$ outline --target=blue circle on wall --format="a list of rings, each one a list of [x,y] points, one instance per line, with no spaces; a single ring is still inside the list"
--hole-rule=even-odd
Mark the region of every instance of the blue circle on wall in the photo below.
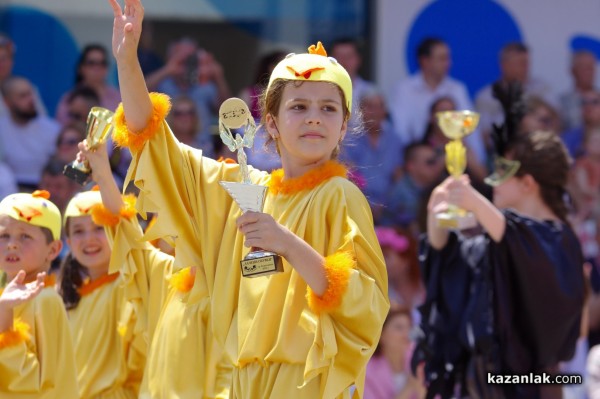
[[[60,96],[71,88],[74,83],[73,65],[75,65],[79,56],[79,49],[73,37],[67,28],[57,19],[53,16],[37,9],[21,6],[10,6],[0,10],[0,26],[5,34],[11,37],[16,46],[15,62],[12,74],[26,77],[38,88],[48,111],[49,115],[53,116]]]
[[[447,42],[451,50],[452,64],[450,75],[463,82],[467,85],[470,95],[474,96],[478,90],[499,78],[498,54],[501,48],[509,42],[517,41],[522,42],[523,38],[516,21],[508,11],[496,2],[489,0],[435,0],[425,7],[415,19],[410,31],[404,51],[405,51],[408,69],[412,74],[418,70],[416,51],[418,45],[424,38],[433,36],[438,37]]]

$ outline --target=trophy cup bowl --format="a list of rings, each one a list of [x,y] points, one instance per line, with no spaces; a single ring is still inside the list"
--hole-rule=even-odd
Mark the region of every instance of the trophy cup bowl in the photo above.
[[[220,181],[221,186],[225,189],[242,210],[244,212],[249,211],[262,212],[267,191],[267,187],[251,183],[249,175],[244,147],[251,148],[256,130],[254,121],[246,104],[243,100],[236,98],[231,98],[224,101],[219,110],[219,123],[220,137],[232,152],[237,151],[242,182],[236,182]],[[260,248],[252,247],[249,252],[240,262],[242,277],[256,277],[283,272],[283,263],[280,255]],[[230,129],[237,129],[244,128],[244,137],[236,134],[235,139]]]
[[[90,149],[93,149],[107,140],[113,128],[113,119],[114,113],[107,109],[100,107],[93,107],[88,114],[86,129],[86,140]],[[82,185],[87,182],[91,174],[91,170],[87,161],[83,162],[79,162],[75,160],[70,164],[66,165],[63,171],[64,175]]]
[[[439,125],[443,133],[451,141],[445,145],[446,161],[446,167],[450,175],[457,179],[463,174],[466,168],[466,148],[462,143],[462,139],[473,132],[479,123],[480,114],[470,111],[465,110],[463,111],[450,111],[440,112],[436,114]],[[437,223],[439,227],[461,230],[471,228],[477,225],[477,220],[473,214],[450,203],[447,211],[436,214]]]

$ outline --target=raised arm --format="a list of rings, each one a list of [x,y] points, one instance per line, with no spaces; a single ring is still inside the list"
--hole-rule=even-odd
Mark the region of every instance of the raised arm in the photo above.
[[[113,54],[116,60],[117,65],[120,89],[125,116],[130,131],[134,132],[142,130],[147,124],[152,114],[152,106],[137,54],[137,50],[141,33],[144,10],[140,0],[125,0],[123,10],[117,0],[108,0],[113,9],[114,15],[112,46]]]

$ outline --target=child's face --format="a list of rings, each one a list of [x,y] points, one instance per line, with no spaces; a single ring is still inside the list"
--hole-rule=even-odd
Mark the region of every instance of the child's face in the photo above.
[[[403,354],[406,350],[410,342],[410,331],[412,326],[410,318],[402,314],[394,316],[391,320],[388,321],[383,329],[381,337],[381,342],[383,350],[391,354]]]
[[[9,280],[15,277],[19,270],[23,270],[29,275],[44,271],[49,267],[49,263],[59,254],[61,247],[60,241],[47,242],[47,238],[41,228],[12,218],[6,215],[0,215],[0,268],[7,273]]]
[[[75,259],[80,263],[87,268],[104,274],[108,269],[110,257],[110,249],[104,229],[102,226],[97,225],[92,221],[91,216],[81,216],[77,217],[70,217],[68,223],[67,237],[67,242]]]
[[[295,165],[305,165],[320,164],[331,159],[332,153],[345,134],[347,125],[344,119],[342,98],[338,89],[335,85],[325,82],[305,82],[300,85],[288,84],[284,89],[278,114],[274,119],[272,115],[267,115],[267,128],[270,134],[277,136],[282,161]]]

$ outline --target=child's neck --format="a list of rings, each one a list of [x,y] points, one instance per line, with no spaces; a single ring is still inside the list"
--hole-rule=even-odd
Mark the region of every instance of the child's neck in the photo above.
[[[325,164],[327,160],[323,160],[322,162],[318,162],[310,164],[302,164],[294,162],[290,162],[282,159],[282,166],[284,173],[284,180],[295,178],[302,176],[308,172]]]
[[[536,197],[529,197],[525,196],[514,208],[519,213],[530,218],[541,221],[546,220],[558,221],[560,220],[548,206],[540,199]]]

